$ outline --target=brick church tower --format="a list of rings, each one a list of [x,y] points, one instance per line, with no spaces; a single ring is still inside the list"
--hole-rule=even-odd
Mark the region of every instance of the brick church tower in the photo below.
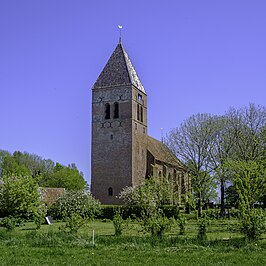
[[[104,204],[120,204],[122,203],[118,196],[123,188],[129,186],[138,186],[144,178],[166,178],[174,184],[178,189],[179,200],[173,196],[173,200],[180,201],[180,195],[190,189],[190,180],[185,167],[163,143],[147,135],[147,95],[133,66],[120,40],[111,56],[97,80],[92,88],[92,125],[91,182],[91,190],[94,197],[98,199]]]
[[[146,176],[146,150],[140,148],[143,140],[142,135],[147,135],[147,98],[146,93],[130,60],[121,42],[120,41],[115,50],[92,88],[92,168],[91,188],[93,195],[104,204],[117,204],[122,203],[117,197],[122,189],[127,186],[134,186],[140,183],[140,179]]]

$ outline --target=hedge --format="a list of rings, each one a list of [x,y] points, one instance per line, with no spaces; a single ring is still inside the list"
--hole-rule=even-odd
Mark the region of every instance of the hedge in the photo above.
[[[132,219],[141,217],[141,208],[137,206],[133,206],[117,205],[101,205],[101,211],[99,215],[98,214],[96,218],[101,219],[108,219],[112,220],[117,211],[121,210],[121,214],[123,218],[123,219],[132,218]],[[174,205],[163,205],[159,208],[161,208],[164,214],[167,218],[171,218],[172,217],[177,218],[179,214],[179,207]]]

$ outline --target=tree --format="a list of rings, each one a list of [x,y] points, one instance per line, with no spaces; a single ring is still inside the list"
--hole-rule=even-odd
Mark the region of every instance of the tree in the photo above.
[[[0,212],[5,216],[11,216],[23,218],[34,218],[38,214],[41,207],[40,195],[38,191],[38,185],[35,179],[30,176],[21,176],[11,174],[13,175],[4,175],[1,179],[2,183],[0,185]]]
[[[234,139],[233,129],[229,120],[227,116],[214,116],[215,122],[215,127],[216,129],[213,136],[213,142],[212,149],[210,149],[210,159],[211,167],[213,170],[214,176],[220,185],[221,208],[220,211],[221,216],[225,216],[225,192],[226,184],[230,179],[228,173],[228,169],[224,166],[230,157],[234,143]]]
[[[226,204],[234,207],[238,207],[239,198],[238,194],[234,185],[232,185],[228,186],[225,190],[225,196]]]
[[[13,157],[19,165],[23,165],[29,170],[31,175],[35,178],[42,177],[44,180],[46,176],[51,174],[53,171],[54,167],[54,163],[51,159],[46,160],[39,156],[34,154],[30,154],[26,152],[15,151],[13,154]]]
[[[231,127],[234,138],[233,143],[233,152],[231,158],[233,160],[252,161],[264,158],[265,153],[265,149],[264,132],[266,125],[266,108],[252,104],[249,105],[249,106],[238,109],[230,108],[226,115]]]
[[[15,151],[12,155],[5,151],[0,150],[0,176],[10,174],[26,176],[32,176],[38,182],[39,186],[46,187],[61,187],[65,188],[69,190],[75,190],[84,189],[86,185],[83,175],[77,168],[75,164],[71,164],[66,167],[58,163],[55,164],[51,159],[46,160],[39,156],[34,154],[30,154],[26,152]]]
[[[192,187],[197,197],[198,209],[198,216],[201,217],[202,213],[203,200],[203,195],[208,193],[204,190],[209,188],[208,184],[212,184],[212,178],[210,174],[212,170],[212,167],[210,159],[210,152],[213,148],[214,142],[214,136],[216,129],[215,119],[211,115],[205,114],[198,114],[190,117],[186,120],[177,128],[172,130],[167,137],[166,143],[176,156],[188,166],[192,182]]]
[[[1,164],[1,174],[2,176],[9,175],[20,175],[24,176],[30,175],[30,172],[28,168],[24,165],[18,163],[13,156],[9,155],[7,155],[3,157]]]
[[[249,240],[253,240],[266,230],[266,216],[263,212],[254,209],[254,203],[258,201],[266,192],[266,169],[264,164],[256,161],[245,161],[233,161],[229,162],[229,168],[230,168],[234,183],[239,199],[239,204],[241,231],[247,236]]]
[[[12,155],[7,151],[3,150],[0,149],[0,167],[2,162],[4,158],[4,157]]]
[[[46,179],[44,183],[45,186],[50,187],[60,187],[65,188],[68,190],[82,190],[85,188],[86,184],[85,180],[84,180],[82,172],[81,171],[80,173],[74,163],[66,167],[58,163],[56,163],[53,173],[48,177]]]
[[[239,203],[240,211],[242,207],[243,208],[248,210],[254,208],[254,203],[258,201],[266,192],[266,168],[262,163],[254,161],[229,161],[229,165],[233,179],[234,185],[239,197]]]

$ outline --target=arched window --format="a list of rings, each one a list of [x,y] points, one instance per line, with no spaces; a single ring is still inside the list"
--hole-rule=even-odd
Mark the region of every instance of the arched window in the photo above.
[[[110,187],[108,189],[108,196],[113,196],[113,189],[114,188]]]
[[[181,180],[181,192],[183,195],[186,191],[185,183],[184,176],[185,175],[182,175]]]
[[[114,118],[119,118],[119,105],[116,101],[114,104]]]
[[[163,165],[163,176],[166,177],[166,175],[167,169],[165,165]]]
[[[174,182],[177,182],[177,173],[175,168],[174,171],[174,175],[173,176]]]
[[[171,175],[172,174],[168,173],[168,181],[171,181]]]
[[[110,119],[110,105],[111,104],[107,103],[105,105],[105,119]]]
[[[137,105],[137,120],[140,120],[140,107],[141,106]]]
[[[143,122],[143,107],[141,105],[140,110],[140,121]]]

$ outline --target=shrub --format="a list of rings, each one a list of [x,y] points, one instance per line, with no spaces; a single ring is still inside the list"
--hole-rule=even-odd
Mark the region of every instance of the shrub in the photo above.
[[[36,228],[39,229],[40,229],[42,222],[43,224],[45,220],[44,216],[45,217],[47,213],[47,208],[45,204],[42,204],[36,212],[35,211],[34,217],[34,221],[36,225]]]
[[[157,213],[152,216],[148,217],[147,216],[143,218],[140,222],[140,223],[142,227],[145,232],[151,233],[152,236],[161,237],[162,237],[166,230],[170,229],[173,223],[173,220],[169,219],[163,215],[159,213]]]
[[[254,240],[258,239],[261,234],[266,232],[266,215],[265,210],[259,209],[252,209],[248,211],[241,214],[240,215],[240,222],[239,220],[240,226],[240,231],[246,236],[248,240]]]
[[[122,217],[120,208],[116,213],[113,219],[113,223],[115,230],[115,235],[118,236],[122,235],[123,230],[124,230],[128,223],[128,220],[124,220]]]
[[[179,216],[178,220],[177,221],[179,226],[180,232],[179,230],[179,235],[185,235],[185,231],[186,219],[184,216]]]
[[[132,219],[140,218],[141,216],[141,208],[138,206],[131,206],[113,205],[101,205],[101,211],[97,214],[96,218],[100,219],[104,219],[113,220],[115,215],[116,215],[117,211],[121,210],[121,215],[123,219],[131,218]]]
[[[7,217],[3,218],[0,222],[0,226],[2,226],[6,228],[8,230],[6,231],[11,231],[15,229],[17,223],[17,219],[13,217]]]
[[[202,218],[198,219],[198,233],[197,238],[201,241],[207,240],[207,227],[210,223],[210,222],[207,217]]]
[[[77,214],[72,213],[70,216],[66,217],[66,224],[64,226],[60,227],[60,231],[61,230],[64,232],[75,234],[79,229],[89,223],[89,219],[84,218]]]
[[[91,219],[93,218],[99,213],[100,209],[100,203],[96,199],[95,200],[91,194],[83,191],[67,191],[50,207],[49,211],[49,215],[53,216],[53,218],[58,219],[64,219],[68,217],[69,218],[73,217],[73,215],[77,215],[85,219]]]

